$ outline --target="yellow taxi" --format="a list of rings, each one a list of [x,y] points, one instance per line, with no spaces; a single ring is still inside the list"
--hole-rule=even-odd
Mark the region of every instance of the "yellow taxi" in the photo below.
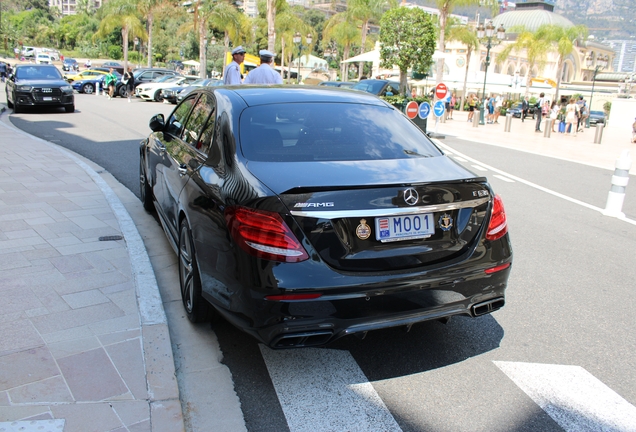
[[[108,74],[108,70],[89,69],[76,74],[67,74],[63,77],[70,83],[80,80],[93,79],[99,77],[99,76]]]

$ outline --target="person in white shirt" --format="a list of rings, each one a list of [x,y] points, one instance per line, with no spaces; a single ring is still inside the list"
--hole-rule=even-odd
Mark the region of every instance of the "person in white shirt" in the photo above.
[[[242,46],[238,46],[232,50],[231,54],[232,54],[233,61],[225,68],[223,75],[224,85],[239,85],[242,83],[241,80],[240,64],[244,61],[246,51]]]
[[[272,68],[274,53],[267,50],[261,50],[259,53],[261,64],[259,67],[251,71],[244,80],[244,84],[281,84],[283,83],[281,75]]]

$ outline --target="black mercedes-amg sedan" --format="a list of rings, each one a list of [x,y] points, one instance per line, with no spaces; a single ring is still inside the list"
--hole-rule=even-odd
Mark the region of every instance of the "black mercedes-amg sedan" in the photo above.
[[[186,314],[194,322],[210,319],[218,314],[272,348],[321,346],[345,335],[396,326],[409,327],[424,320],[446,320],[455,315],[480,316],[502,308],[513,257],[503,203],[484,177],[477,176],[450,159],[400,111],[373,95],[328,87],[238,86],[198,88],[186,97],[167,119],[160,113],[150,120],[151,135],[140,145],[140,182],[142,202],[147,210],[157,212],[169,240],[178,255],[181,291]]]
[[[64,107],[67,113],[75,112],[73,89],[69,83],[65,81],[60,71],[53,65],[42,65],[26,64],[24,65],[17,65],[7,81],[5,89],[8,108],[13,108],[14,113],[19,113],[26,107],[44,106],[51,107]]]

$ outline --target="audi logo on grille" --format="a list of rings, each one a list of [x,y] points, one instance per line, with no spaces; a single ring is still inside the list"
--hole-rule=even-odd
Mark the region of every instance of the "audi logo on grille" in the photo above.
[[[409,205],[416,205],[419,200],[419,196],[416,190],[412,188],[411,188],[404,190],[404,201]]]
[[[50,88],[42,88],[42,92],[47,93],[52,93],[52,89]]]

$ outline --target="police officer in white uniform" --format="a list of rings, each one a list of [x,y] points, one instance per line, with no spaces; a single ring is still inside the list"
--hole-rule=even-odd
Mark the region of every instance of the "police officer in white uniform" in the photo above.
[[[244,84],[281,84],[283,83],[281,75],[272,68],[274,53],[267,50],[260,50],[259,53],[261,64],[260,66],[249,73],[245,79]]]
[[[233,60],[225,69],[223,77],[224,81],[224,85],[239,85],[243,82],[241,82],[240,64],[244,61],[246,50],[241,46],[234,48],[231,52]]]

